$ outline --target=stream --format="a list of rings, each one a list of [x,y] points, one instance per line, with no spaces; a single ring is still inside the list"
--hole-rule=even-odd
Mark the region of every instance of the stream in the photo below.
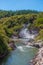
[[[30,65],[30,60],[32,60],[37,52],[38,49],[36,48],[31,47],[27,45],[23,45],[22,43],[17,43],[16,46],[17,44],[17,49],[11,52],[10,53],[10,54],[6,56],[3,60],[2,64],[0,65]]]
[[[20,32],[20,34],[19,34],[21,38],[23,38],[22,42],[17,42],[15,43],[17,48],[9,53],[4,59],[3,58],[2,64],[0,64],[1,65],[31,65],[30,62],[30,60],[32,60],[37,52],[39,50],[36,48],[32,47],[28,45],[27,43],[30,39],[34,39],[35,35],[34,34],[30,34],[30,33],[27,28],[23,28]],[[25,45],[23,43],[23,42],[27,44]]]

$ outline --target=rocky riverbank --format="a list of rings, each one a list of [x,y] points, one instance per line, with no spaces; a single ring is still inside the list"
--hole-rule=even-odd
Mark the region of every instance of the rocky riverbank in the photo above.
[[[43,46],[43,41],[41,40],[36,41],[38,42],[33,41],[33,43],[32,41],[30,45],[37,48],[42,48]]]
[[[31,59],[31,65],[43,65],[43,47],[41,48],[40,48],[36,56],[35,55],[35,59],[34,57],[32,61]]]
[[[14,41],[10,41],[8,44],[8,49],[11,50],[9,49],[14,50],[16,49],[16,45],[15,45]],[[7,49],[3,54],[0,54],[0,59],[5,57],[9,52]]]
[[[9,52],[7,50],[2,54],[0,55],[0,59],[3,59]]]

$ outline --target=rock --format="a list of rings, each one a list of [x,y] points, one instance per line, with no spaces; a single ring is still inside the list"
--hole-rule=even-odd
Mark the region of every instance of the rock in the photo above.
[[[15,46],[14,41],[10,41],[9,43],[9,47],[12,47],[10,48],[15,49],[16,48],[16,44]]]
[[[39,48],[43,47],[43,41],[39,41],[35,42],[33,41],[32,45],[35,47]]]
[[[32,65],[43,65],[43,47],[41,48],[40,48],[38,53],[35,58],[31,61]]]
[[[33,44],[34,47],[39,48],[40,48],[39,44]]]
[[[8,54],[8,50],[7,50],[2,54],[0,54],[0,59],[2,59]]]

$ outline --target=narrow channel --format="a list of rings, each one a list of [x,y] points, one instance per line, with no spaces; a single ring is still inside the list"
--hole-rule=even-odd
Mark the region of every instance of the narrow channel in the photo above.
[[[34,57],[38,49],[30,46],[27,44],[28,40],[33,39],[34,39],[34,37],[35,35],[29,33],[28,29],[27,28],[23,28],[20,32],[20,37],[25,38],[24,40],[22,40],[22,42],[19,42],[15,43],[17,48],[11,52],[10,53],[10,54],[6,56],[3,60],[2,64],[0,65],[31,65],[30,62]],[[26,45],[22,43],[23,42],[25,43],[26,41]],[[26,39],[26,38],[27,38],[28,39]]]

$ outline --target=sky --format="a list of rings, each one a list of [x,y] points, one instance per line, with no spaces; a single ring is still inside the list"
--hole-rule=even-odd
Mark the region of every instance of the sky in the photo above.
[[[25,10],[23,9],[28,10],[26,9],[34,10],[43,11],[43,0],[0,0],[0,10]]]

